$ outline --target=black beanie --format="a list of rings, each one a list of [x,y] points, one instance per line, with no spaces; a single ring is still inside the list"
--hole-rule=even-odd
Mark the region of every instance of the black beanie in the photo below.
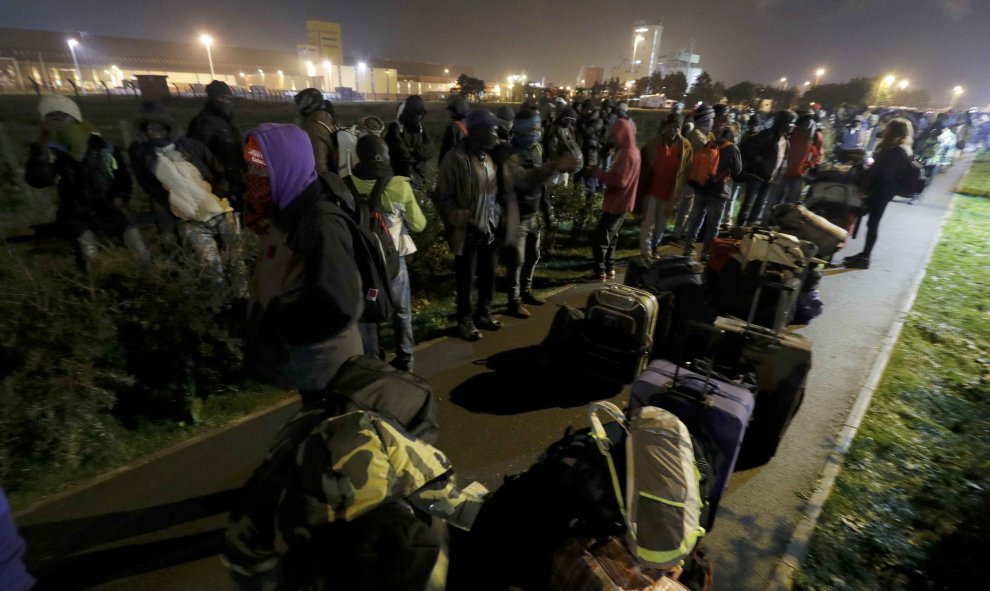
[[[216,99],[224,97],[233,97],[233,93],[229,86],[224,81],[215,80],[206,85],[206,91],[208,99]]]
[[[332,103],[324,98],[322,92],[315,88],[307,88],[296,94],[294,98],[295,103],[301,115],[306,116],[314,112],[323,110],[328,112],[332,115],[334,114]]]
[[[356,147],[356,153],[359,160],[363,162],[368,161],[388,161],[388,147],[384,140],[377,136],[372,134],[368,134],[359,138]]]

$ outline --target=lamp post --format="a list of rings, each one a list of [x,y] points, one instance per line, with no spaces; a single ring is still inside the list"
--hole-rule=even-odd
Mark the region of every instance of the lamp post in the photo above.
[[[820,85],[821,81],[821,79],[826,72],[825,68],[820,68],[816,70],[815,75],[815,86],[816,86]]]
[[[635,73],[639,73],[639,68],[636,67],[636,55],[639,43],[645,39],[642,35],[636,35],[634,40],[634,44],[631,62],[631,68]]]
[[[82,77],[77,58],[76,54],[75,49],[79,44],[77,40],[73,38],[69,38],[67,41],[73,61],[75,69],[76,75],[76,80],[77,84],[81,85],[82,81]]]
[[[200,42],[206,47],[211,77],[211,80],[215,78],[214,66],[213,64],[211,50],[212,40],[211,36],[206,34],[202,34],[199,38]]]
[[[952,95],[949,106],[950,110],[954,108],[959,98],[964,92],[963,87],[959,86],[955,86],[952,90]]]
[[[359,62],[357,65],[358,75],[355,76],[355,91],[360,93],[359,80],[359,75],[363,74],[366,68],[366,64],[363,62]]]
[[[384,72],[385,74],[386,86],[386,90],[385,94],[387,98],[390,93],[390,77],[389,70],[386,68]]]
[[[787,79],[786,77],[782,77],[779,81],[781,83],[781,87],[782,89],[786,89],[787,87]]]
[[[879,105],[883,93],[885,88],[888,88],[895,82],[896,78],[894,75],[886,75],[881,81],[878,85],[876,94],[875,99],[875,103]]]

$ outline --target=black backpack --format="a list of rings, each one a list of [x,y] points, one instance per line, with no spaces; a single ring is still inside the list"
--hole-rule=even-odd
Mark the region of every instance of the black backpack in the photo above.
[[[331,193],[342,210],[342,218],[346,220],[351,231],[355,259],[361,276],[364,295],[364,309],[362,320],[366,322],[379,323],[391,320],[395,311],[391,286],[392,281],[398,272],[398,253],[380,214],[372,216],[365,198],[353,189],[353,182],[351,191],[340,177],[332,173],[321,173],[320,178],[325,188]]]

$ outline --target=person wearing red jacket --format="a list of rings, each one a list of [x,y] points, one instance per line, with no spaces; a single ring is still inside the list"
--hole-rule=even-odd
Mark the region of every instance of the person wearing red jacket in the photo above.
[[[797,111],[798,118],[796,125],[789,139],[790,147],[787,153],[787,161],[779,189],[778,203],[793,203],[801,200],[804,182],[804,174],[817,165],[822,159],[824,142],[823,135],[811,110],[805,109]]]
[[[591,239],[594,261],[594,271],[591,278],[603,282],[614,276],[614,252],[620,230],[627,213],[633,210],[635,202],[641,165],[641,156],[635,141],[635,128],[631,119],[617,118],[610,128],[610,133],[613,137],[616,150],[612,164],[607,171],[592,166],[591,173],[606,185],[602,214],[596,227],[592,232]]]

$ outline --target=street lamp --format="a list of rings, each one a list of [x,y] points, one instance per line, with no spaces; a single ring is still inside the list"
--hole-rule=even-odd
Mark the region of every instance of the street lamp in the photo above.
[[[633,70],[638,73],[639,68],[635,68],[636,62],[636,55],[639,43],[645,39],[642,35],[636,35],[634,42],[634,46],[632,56],[631,65]]]
[[[909,86],[909,81],[905,79],[899,82],[897,86],[898,86],[899,90],[903,91],[904,90]]]
[[[960,96],[964,93],[964,89],[960,86],[955,86],[952,90],[952,95],[949,106],[950,110],[954,108]]]
[[[257,70],[259,74],[263,86],[265,83],[265,72],[260,68]]]
[[[815,86],[821,85],[820,84],[820,82],[822,77],[826,72],[825,68],[820,68],[816,70],[815,75]]]
[[[892,75],[887,75],[883,80],[883,82],[885,86],[889,86],[895,82],[896,78],[896,77]]]
[[[781,82],[782,88],[786,88],[787,80],[786,76],[779,79],[780,84]]]
[[[366,66],[365,62],[358,62],[357,67],[359,74],[363,74],[366,70]],[[360,93],[359,86],[359,77],[355,75],[355,91]]]
[[[205,34],[201,34],[199,38],[200,42],[206,47],[210,69],[211,79],[215,79],[215,75],[211,51],[212,40],[211,36]]]
[[[77,40],[73,38],[69,38],[67,41],[73,61],[76,73],[76,80],[77,84],[81,84],[82,80],[81,70],[80,70],[76,54],[75,49],[79,44]]]

